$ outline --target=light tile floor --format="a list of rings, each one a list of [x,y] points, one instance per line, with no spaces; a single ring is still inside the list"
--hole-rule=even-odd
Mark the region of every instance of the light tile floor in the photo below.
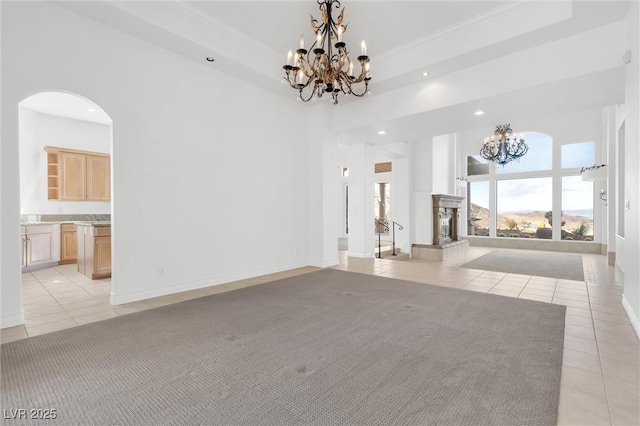
[[[577,281],[459,268],[462,263],[494,249],[471,247],[467,254],[446,263],[416,260],[400,261],[389,259],[365,259],[349,258],[342,252],[336,269],[388,277],[563,305],[567,306],[563,363],[558,422],[565,425],[640,425],[640,344],[621,305],[621,289],[616,286],[613,267],[607,265],[605,255],[583,255],[585,281]],[[76,265],[66,265],[23,274],[23,299],[26,321],[26,325],[1,330],[0,341],[4,343],[169,304],[314,271],[319,268],[307,267],[124,305],[114,306],[109,304],[110,280],[91,280],[76,272]]]

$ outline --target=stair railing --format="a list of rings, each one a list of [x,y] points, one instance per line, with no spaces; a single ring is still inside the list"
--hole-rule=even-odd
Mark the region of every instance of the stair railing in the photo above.
[[[383,232],[387,233],[390,229],[388,225],[389,225],[389,221],[385,219],[376,219],[376,226],[378,234],[378,258],[382,259],[381,246],[381,233]]]
[[[397,225],[399,231],[402,230],[403,230],[403,226],[398,223],[394,221],[392,221],[392,244],[393,248],[392,255],[395,256],[396,256],[395,247],[395,231]]]

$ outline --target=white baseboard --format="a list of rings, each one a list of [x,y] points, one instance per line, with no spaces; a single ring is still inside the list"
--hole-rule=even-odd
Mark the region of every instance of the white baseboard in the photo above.
[[[623,294],[622,303],[623,307],[625,310],[633,328],[638,338],[640,339],[640,320],[636,314],[634,313],[632,308],[625,296]]]
[[[318,262],[310,262],[310,266],[320,267],[321,268],[325,268],[337,265],[339,264],[339,262],[338,257],[334,259],[326,260]]]
[[[24,311],[22,308],[19,313],[8,315],[4,315],[0,317],[0,328],[7,328],[25,324],[24,323]]]
[[[140,301],[157,297],[214,286],[236,281],[298,268],[308,266],[308,262],[299,262],[301,263],[283,265],[240,273],[224,275],[200,280],[178,283],[158,288],[128,293],[111,293],[110,303],[113,305],[118,305]]]
[[[363,258],[373,258],[375,254],[371,253],[359,253],[348,251],[348,257]]]

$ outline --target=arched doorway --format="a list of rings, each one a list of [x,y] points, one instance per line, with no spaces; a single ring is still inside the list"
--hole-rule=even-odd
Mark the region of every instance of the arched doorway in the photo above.
[[[19,103],[20,204],[22,251],[22,299],[25,316],[25,331],[30,336],[45,333],[115,316],[115,312],[110,311],[111,223],[113,209],[111,187],[112,119],[99,105],[77,94],[54,91],[35,94]]]

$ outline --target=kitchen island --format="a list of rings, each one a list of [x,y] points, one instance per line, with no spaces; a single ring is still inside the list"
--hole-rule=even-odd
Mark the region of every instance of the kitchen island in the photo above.
[[[78,251],[77,262],[79,272],[92,279],[99,279],[111,277],[111,223],[104,221],[96,221],[92,222],[76,222],[78,243],[77,246]]]

